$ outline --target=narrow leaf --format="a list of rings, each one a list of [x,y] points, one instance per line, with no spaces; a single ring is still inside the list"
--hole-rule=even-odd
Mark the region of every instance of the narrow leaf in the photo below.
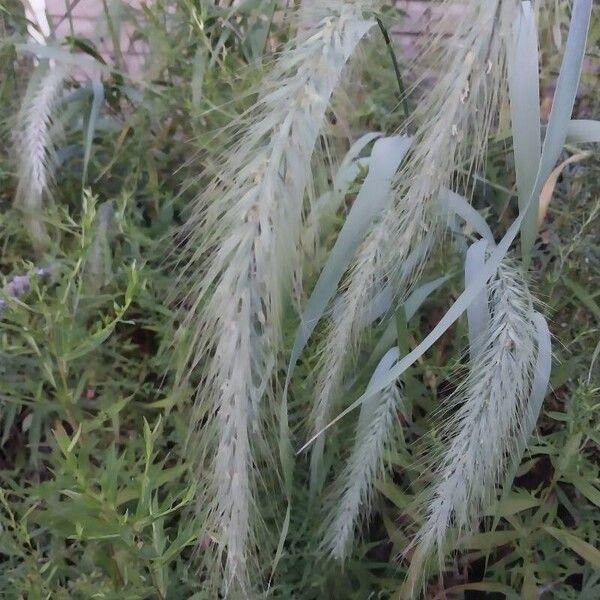
[[[84,143],[84,150],[83,171],[82,180],[84,186],[86,181],[94,134],[104,99],[104,86],[100,80],[95,79],[91,82],[93,98],[87,125]]]
[[[470,305],[467,310],[467,315],[469,334],[469,346],[472,360],[478,353],[480,348],[484,333],[487,329],[490,317],[488,304],[488,300],[486,288],[483,288]],[[466,256],[465,265],[465,286],[468,287],[475,278],[477,273],[484,267],[488,243],[485,239],[480,241],[470,246]]]
[[[392,177],[409,149],[411,141],[408,137],[400,136],[378,140],[373,147],[370,170],[355,201],[308,302],[295,338],[288,369],[288,380],[301,353],[337,288],[338,284],[356,249],[364,237],[372,221],[389,203]]]
[[[514,156],[519,204],[519,210],[523,212],[534,189],[541,158],[541,129],[539,79],[539,55],[535,14],[531,1],[523,1],[521,5],[521,10],[514,28],[514,37],[509,69],[510,102],[514,148]],[[535,241],[536,233],[536,218],[537,210],[534,201],[524,220],[522,228],[522,249],[524,257],[528,257]]]
[[[541,314],[536,312],[533,316],[532,320],[536,328],[537,342],[537,358],[531,394],[529,399],[527,415],[527,421],[524,432],[527,437],[531,435],[534,429],[542,407],[543,402],[547,392],[550,378],[552,363],[552,353],[551,336],[546,319]],[[528,440],[524,438],[524,443]]]
[[[493,245],[495,241],[493,234],[489,226],[484,219],[467,201],[464,197],[450,190],[446,190],[441,194],[440,201],[443,207],[459,216],[479,234],[483,238]]]
[[[574,144],[583,143],[596,143],[600,142],[600,121],[596,120],[571,120],[568,127],[567,137],[567,141]]]
[[[562,544],[576,553],[592,565],[595,569],[600,569],[600,550],[573,534],[563,530],[548,526],[544,527],[544,529]]]

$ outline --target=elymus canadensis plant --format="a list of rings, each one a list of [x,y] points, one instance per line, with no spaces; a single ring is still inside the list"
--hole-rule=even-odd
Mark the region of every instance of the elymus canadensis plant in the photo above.
[[[13,203],[23,211],[29,233],[34,244],[38,249],[43,250],[49,243],[48,233],[42,218],[44,200],[51,198],[54,181],[54,172],[57,159],[55,150],[57,139],[60,135],[60,122],[57,115],[63,89],[65,70],[60,66],[46,61],[36,69],[27,89],[14,131],[18,170],[18,185]]]
[[[255,104],[233,128],[236,138],[212,184],[200,195],[183,232],[187,251],[184,272],[195,278],[186,292],[181,313],[187,351],[185,373],[201,372],[195,393],[204,421],[192,435],[200,465],[211,465],[201,502],[209,506],[206,529],[214,532],[226,592],[247,594],[250,588],[253,548],[261,548],[259,529],[267,530],[261,512],[259,486],[284,485],[266,473],[275,465],[273,439],[284,457],[290,441],[286,415],[278,414],[281,395],[286,399],[297,360],[341,282],[321,355],[311,416],[311,498],[318,496],[327,477],[322,461],[337,399],[344,397],[348,374],[355,368],[362,334],[372,323],[373,306],[383,296],[385,305],[374,318],[389,319],[395,307],[405,302],[423,270],[432,247],[459,216],[490,244],[476,274],[470,273],[466,290],[427,340],[443,331],[465,310],[491,313],[480,352],[471,348],[472,369],[456,412],[445,425],[447,449],[440,466],[441,484],[434,485],[425,523],[415,539],[416,549],[410,573],[410,594],[415,594],[430,555],[437,549],[441,563],[451,527],[470,528],[486,503],[491,502],[504,473],[508,453],[530,435],[531,408],[547,388],[549,351],[542,318],[535,311],[521,270],[505,257],[520,227],[531,238],[529,211],[535,210],[548,165],[539,157],[528,189],[519,189],[521,215],[497,245],[489,226],[457,191],[470,196],[474,176],[485,162],[488,141],[498,125],[500,109],[508,104],[509,85],[521,85],[522,74],[537,57],[522,64],[514,55],[536,30],[534,12],[529,2],[491,0],[463,4],[458,25],[449,40],[433,29],[434,60],[435,82],[404,127],[411,133],[389,142],[397,159],[382,167],[382,140],[376,143],[364,186],[379,193],[377,213],[358,225],[350,215],[302,317],[283,388],[276,372],[282,353],[284,310],[294,280],[301,274],[305,198],[312,198],[311,161],[328,105],[359,42],[374,25],[373,4],[364,2],[327,2],[313,15],[304,3],[302,35],[291,49],[282,51]],[[364,402],[350,458],[336,485],[338,500],[331,502],[323,545],[337,560],[346,558],[356,526],[369,507],[373,484],[392,434],[402,393],[395,382],[422,351],[420,347],[376,373],[362,396],[339,416]],[[557,103],[540,156],[559,153],[566,136],[576,81],[566,70],[580,68],[589,2],[579,1],[557,91]],[[513,120],[530,98],[511,89]],[[353,212],[375,197],[358,196]],[[521,147],[520,133],[514,132],[515,147]],[[493,432],[482,449],[485,429]]]
[[[471,366],[466,380],[442,412],[441,418],[446,450],[433,464],[434,480],[431,497],[427,500],[425,522],[415,539],[416,550],[411,558],[409,580],[422,578],[423,565],[435,550],[442,565],[450,534],[456,536],[472,527],[474,518],[482,513],[494,499],[496,485],[503,483],[508,465],[518,459],[531,432],[530,424],[538,356],[548,336],[543,318],[534,311],[533,300],[526,284],[526,276],[511,259],[505,259],[498,268],[497,275],[489,284],[482,302],[490,311],[484,315],[481,329],[471,342]]]
[[[211,505],[206,528],[218,532],[218,556],[225,555],[225,588],[248,589],[248,570],[257,541],[255,526],[260,517],[253,499],[256,487],[255,466],[266,459],[256,453],[269,449],[268,428],[275,402],[273,377],[281,343],[281,325],[284,297],[299,267],[301,252],[299,245],[305,192],[310,185],[311,159],[330,99],[347,64],[361,40],[375,24],[362,16],[369,3],[324,2],[303,17],[316,21],[311,31],[278,59],[272,73],[264,80],[259,100],[243,118],[251,124],[234,133],[239,140],[225,156],[223,169],[199,198],[183,233],[189,256],[184,271],[193,273],[195,281],[187,295],[182,314],[183,327],[190,335],[187,368],[193,371],[198,365],[203,371],[196,397],[199,404],[208,404],[209,421],[203,425],[200,439],[191,441],[203,458],[208,454],[212,465],[203,500]]]
[[[86,497],[85,523],[92,505],[128,531],[96,536],[78,520],[69,540],[108,543],[108,563],[125,555],[154,562],[136,580],[138,597],[184,597],[258,598],[263,596],[313,598],[342,593],[371,558],[372,516],[393,487],[408,486],[414,500],[403,507],[388,571],[379,577],[382,593],[401,592],[406,598],[428,597],[428,575],[449,572],[447,561],[487,520],[510,485],[536,424],[549,383],[552,351],[548,326],[534,294],[540,279],[536,240],[557,176],[549,178],[566,143],[600,142],[599,123],[571,120],[584,54],[592,1],[574,0],[550,117],[543,128],[540,103],[538,24],[551,11],[550,3],[513,0],[444,0],[439,11],[456,16],[449,34],[444,22],[429,22],[419,41],[424,50],[417,59],[405,59],[388,34],[403,18],[379,0],[280,3],[209,2],[191,10],[182,30],[201,39],[172,61],[192,59],[190,120],[201,150],[189,160],[190,134],[173,127],[188,105],[135,121],[136,113],[165,100],[167,84],[153,81],[139,106],[118,72],[111,84],[132,103],[120,114],[118,93],[96,80],[71,95],[64,94],[67,68],[58,51],[35,67],[14,126],[16,181],[14,205],[22,214],[36,257],[66,245],[79,205],[48,215],[58,168],[77,166],[76,180],[109,190],[82,191],[85,240],[75,255],[65,295],[89,323],[118,272],[117,251],[155,278],[155,286],[128,286],[124,305],[84,343],[95,350],[110,338],[106,359],[131,351],[126,328],[142,322],[153,353],[155,332],[162,332],[159,374],[142,372],[134,388],[158,381],[168,396],[144,406],[135,390],[136,415],[161,410],[156,426],[143,425],[144,447],[135,448],[136,465],[144,463],[139,494],[126,482],[104,481],[88,495],[81,473],[96,469],[86,457],[96,443],[87,438],[109,418],[119,448],[118,411],[104,410],[88,427],[76,400],[82,395],[93,413],[93,387],[70,389],[59,342],[52,341],[66,422],[55,425],[55,437],[66,460],[69,502]],[[5,316],[34,289],[38,304],[61,286],[41,268],[6,285],[0,316]],[[360,85],[361,75],[394,83],[393,131],[377,131],[366,101],[377,91]],[[458,366],[440,350],[457,390],[442,401],[428,349],[450,337]],[[169,188],[164,205],[153,197],[162,189],[155,167],[167,138],[175,147],[192,184],[169,162],[160,173],[183,189],[179,195]],[[62,148],[61,109],[65,99],[86,98],[83,118],[69,105],[70,133],[84,131],[84,141]],[[489,203],[487,165],[500,145],[507,159],[493,185],[507,195],[503,210]],[[166,493],[154,449],[163,446],[169,476],[186,478],[178,493]],[[132,169],[113,164],[112,153],[136,142]],[[169,585],[169,541],[187,573]],[[118,116],[119,137],[99,112],[105,100]],[[454,300],[436,318],[428,308],[440,297]],[[179,90],[191,70],[183,68],[167,82]],[[161,305],[145,323],[151,293]],[[425,404],[415,390],[431,390],[435,405]],[[94,213],[89,204],[96,194],[106,197]],[[243,97],[223,101],[231,89],[243,91]],[[360,116],[343,113],[350,98]],[[125,350],[114,350],[114,336],[122,336]],[[127,586],[129,566],[118,577]],[[50,493],[39,506],[54,506]]]

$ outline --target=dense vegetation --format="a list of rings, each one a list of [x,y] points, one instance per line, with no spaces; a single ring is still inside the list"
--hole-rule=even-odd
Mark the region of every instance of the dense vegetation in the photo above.
[[[600,10],[589,1],[447,0],[439,10],[454,19],[451,36],[435,18],[419,38],[420,57],[405,56],[392,32],[409,19],[389,2],[314,2],[158,0],[135,10],[120,2],[106,3],[102,26],[114,44],[109,57],[94,40],[73,36],[33,43],[20,2],[0,0],[0,230],[3,294],[0,303],[0,596],[17,599],[193,599],[269,597],[286,599],[445,598],[596,599],[600,597],[600,325],[598,223],[600,204],[599,130]],[[129,75],[120,32],[128,30],[148,55],[142,74]]]

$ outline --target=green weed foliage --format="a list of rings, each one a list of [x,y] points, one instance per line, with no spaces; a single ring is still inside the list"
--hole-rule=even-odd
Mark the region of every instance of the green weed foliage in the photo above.
[[[145,3],[105,2],[98,24],[113,46],[107,54],[98,37],[49,37],[44,44],[32,42],[21,2],[0,1],[0,597],[15,600],[385,599],[600,599],[600,377],[599,123],[600,9],[589,0],[431,2],[433,19],[416,39],[417,59],[396,34],[412,18],[390,2],[162,0]],[[129,63],[123,31],[146,53],[140,74]]]

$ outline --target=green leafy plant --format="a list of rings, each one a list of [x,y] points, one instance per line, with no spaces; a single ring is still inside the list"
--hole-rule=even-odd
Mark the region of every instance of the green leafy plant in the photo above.
[[[20,6],[0,4],[7,69],[0,157],[2,272],[6,279],[0,304],[0,591],[8,598],[451,598],[596,598],[600,588],[598,434],[598,304],[595,289],[600,263],[594,244],[600,166],[586,145],[600,140],[594,85],[598,14],[591,0],[555,3],[502,0],[432,2],[432,18],[418,35],[419,58],[405,57],[394,31],[411,17],[384,2],[369,0],[310,2],[163,0],[139,7],[104,2],[101,18],[111,43],[78,35],[70,3],[65,9],[71,34],[60,40],[54,29],[31,42]],[[147,56],[140,76],[127,56],[127,35]]]

